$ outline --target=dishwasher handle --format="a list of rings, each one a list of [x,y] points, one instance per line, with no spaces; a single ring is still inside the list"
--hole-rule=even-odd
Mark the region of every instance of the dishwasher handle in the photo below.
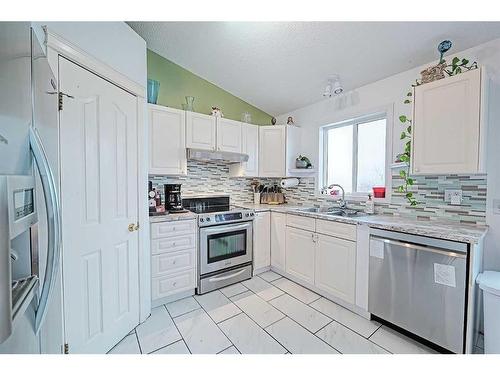
[[[408,249],[436,253],[451,257],[461,258],[466,259],[466,254],[462,252],[452,251],[431,247],[425,245],[421,245],[390,239],[372,235],[370,239],[380,241],[387,244],[392,245],[400,246]]]

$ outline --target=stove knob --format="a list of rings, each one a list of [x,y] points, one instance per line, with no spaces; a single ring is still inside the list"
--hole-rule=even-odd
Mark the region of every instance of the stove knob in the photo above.
[[[211,220],[209,216],[206,220],[208,222],[212,221]]]
[[[253,212],[249,214],[251,215],[249,216],[252,216],[253,218],[254,214]]]
[[[204,218],[200,218],[200,222],[204,222]]]
[[[247,213],[246,212],[245,217],[249,217],[249,213]]]

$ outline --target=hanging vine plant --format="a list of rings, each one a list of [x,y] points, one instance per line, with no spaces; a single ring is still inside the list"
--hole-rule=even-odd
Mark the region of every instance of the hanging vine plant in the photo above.
[[[453,58],[451,64],[447,64],[442,55],[451,48],[452,43],[449,41],[443,41],[438,45],[438,50],[441,54],[440,61],[438,65],[428,68],[421,72],[422,78],[416,80],[412,87],[413,88],[425,83],[440,79],[445,78],[445,73],[449,76],[453,76],[477,68],[477,62],[469,64],[469,60],[465,58],[461,59],[457,57]],[[404,195],[410,206],[417,206],[419,203],[415,197],[411,189],[415,182],[414,178],[410,176],[410,167],[412,128],[412,120],[405,115],[400,115],[399,120],[405,128],[401,133],[400,139],[405,141],[404,152],[398,155],[397,160],[406,164],[406,168],[401,170],[399,174],[403,181],[402,185],[398,186],[396,191]],[[409,91],[403,104],[412,104],[412,91]]]
[[[397,191],[404,194],[408,202],[411,206],[417,206],[419,202],[415,198],[413,192],[409,188],[413,185],[415,181],[410,175],[411,138],[412,126],[412,120],[405,115],[398,116],[400,121],[406,128],[401,132],[400,139],[405,140],[404,151],[402,154],[398,155],[398,161],[402,162],[406,164],[406,170],[400,170],[399,175],[403,180],[403,184],[397,187]],[[410,104],[412,102],[409,98],[413,96],[411,91],[407,93],[407,99],[403,102],[406,104]]]

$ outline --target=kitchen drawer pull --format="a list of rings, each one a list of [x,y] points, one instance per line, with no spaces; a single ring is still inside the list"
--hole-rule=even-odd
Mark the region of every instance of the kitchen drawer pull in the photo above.
[[[216,277],[212,278],[209,279],[210,282],[215,282],[222,281],[233,278],[240,275],[246,271],[246,268],[235,273],[228,275],[220,277]]]

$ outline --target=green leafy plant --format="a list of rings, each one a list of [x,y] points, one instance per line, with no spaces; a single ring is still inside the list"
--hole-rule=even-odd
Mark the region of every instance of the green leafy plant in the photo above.
[[[414,179],[409,175],[410,169],[411,141],[412,124],[412,120],[405,115],[398,116],[400,121],[406,128],[401,132],[400,139],[405,141],[404,152],[398,156],[400,162],[406,163],[406,170],[402,169],[399,173],[400,176],[403,180],[403,184],[397,187],[397,192],[405,194],[407,200],[411,206],[417,206],[419,202],[415,198],[413,193],[409,189],[414,183]],[[406,105],[411,103],[412,92],[407,92],[407,98],[404,102]]]
[[[474,62],[469,65],[469,60],[465,58],[461,59],[457,57],[453,57],[451,64],[447,65],[446,66],[444,71],[450,76],[456,75],[466,71],[472,70],[477,68],[477,64],[478,63]]]
[[[400,177],[403,179],[403,184],[397,187],[396,191],[405,195],[408,202],[411,206],[416,206],[419,204],[410,188],[414,184],[415,180],[410,175],[411,140],[412,128],[412,120],[405,115],[402,115],[398,117],[405,129],[401,132],[400,139],[405,141],[404,152],[398,156],[398,161],[406,163],[406,170],[404,169],[399,172]],[[469,64],[469,59],[455,57],[452,60],[451,64],[447,64],[444,69],[444,72],[450,76],[456,75],[466,71],[472,70],[477,68],[477,63],[475,62]],[[403,104],[410,104],[412,101],[412,91],[409,91]],[[412,87],[418,86],[422,84],[420,80],[416,79]],[[446,64],[446,59],[441,62]]]

